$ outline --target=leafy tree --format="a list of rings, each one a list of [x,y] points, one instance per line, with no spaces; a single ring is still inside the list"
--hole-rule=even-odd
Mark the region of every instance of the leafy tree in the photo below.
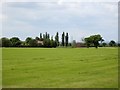
[[[69,36],[68,38],[68,33],[66,33],[65,39],[65,43],[67,47],[68,45],[68,40]]]
[[[113,40],[112,39],[109,43],[109,45],[113,47],[114,46],[116,46],[116,42]]]
[[[50,42],[50,47],[55,47],[53,48],[57,47],[57,45],[56,41],[53,40],[53,36],[52,35]]]
[[[0,47],[2,47],[2,40],[0,38]]]
[[[50,39],[46,39],[47,43],[47,47],[50,47]]]
[[[44,46],[45,47],[47,47],[47,43],[46,39],[43,40]]]
[[[55,41],[57,44],[58,47],[59,45],[59,33],[57,32],[55,37]]]
[[[54,40],[53,42],[53,46],[54,48],[57,47],[57,44]]]
[[[30,45],[30,41],[33,40],[31,37],[27,37],[25,41],[26,42],[29,47]]]
[[[21,42],[19,38],[17,37],[12,37],[10,40],[13,47],[17,47],[21,45]]]
[[[35,40],[39,40],[39,37],[36,37]]]
[[[118,43],[119,48],[120,47],[120,43]]]
[[[53,47],[54,45],[54,43],[53,36],[51,36],[50,46]]]
[[[26,46],[26,42],[25,41],[21,41],[21,46],[24,47]]]
[[[48,37],[47,31],[45,34],[45,39],[49,38]]]
[[[0,46],[5,47],[10,47],[11,46],[11,42],[8,38],[4,37],[0,39],[1,46],[0,44]]]
[[[30,40],[29,45],[32,47],[37,47],[38,45],[36,40],[35,39],[31,39],[33,40]]]
[[[43,40],[47,39],[46,38],[45,34],[43,34]]]
[[[89,38],[85,38],[84,40],[87,46],[87,48],[89,48],[92,42],[90,38],[88,37]]]
[[[64,43],[65,35],[63,31],[62,38],[62,46],[64,46]]]
[[[102,43],[102,45],[104,48],[107,44],[108,43]]]
[[[103,40],[102,39],[101,35],[95,35],[91,36],[91,38],[95,47],[98,48],[99,44],[99,41]]]
[[[50,39],[50,35],[48,33],[47,35],[47,39]]]
[[[72,46],[71,42],[70,44],[69,42],[68,46]]]
[[[101,35],[97,34],[99,35],[93,35],[89,37],[85,38],[85,40],[87,47],[91,47],[89,46],[93,44],[94,46],[94,47],[98,48],[99,44],[99,41],[103,40],[102,39]]]
[[[47,31],[44,35],[43,33],[43,39],[42,40],[44,44],[44,47],[49,47],[50,45],[49,33],[48,35]]]

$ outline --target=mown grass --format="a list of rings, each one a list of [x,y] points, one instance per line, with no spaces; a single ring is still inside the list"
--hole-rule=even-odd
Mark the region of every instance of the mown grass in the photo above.
[[[0,89],[2,89],[2,48],[0,48]]]
[[[91,48],[87,49],[87,48],[56,48],[51,49],[43,48],[3,48],[3,54],[2,52],[3,60],[3,87],[7,87],[28,88],[77,88],[117,88],[118,86],[118,49],[116,48],[98,48],[100,49]]]

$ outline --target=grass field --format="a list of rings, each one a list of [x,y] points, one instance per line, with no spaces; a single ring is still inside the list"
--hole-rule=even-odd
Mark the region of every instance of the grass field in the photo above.
[[[0,89],[2,89],[2,48],[0,48]]]
[[[3,60],[3,87],[31,88],[82,88],[117,88],[118,86],[118,49],[116,48],[98,48],[100,49],[91,48],[87,49],[87,48],[56,48],[51,49],[39,48],[3,48],[3,54],[2,52]]]

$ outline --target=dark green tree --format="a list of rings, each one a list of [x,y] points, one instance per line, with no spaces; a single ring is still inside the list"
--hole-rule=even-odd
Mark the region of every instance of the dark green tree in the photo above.
[[[67,32],[66,34],[65,39],[65,43],[67,47],[68,45],[68,39],[69,37]]]
[[[50,35],[48,33],[47,35],[47,39],[50,39]]]
[[[31,39],[33,40],[30,40],[29,45],[32,47],[37,47],[38,45],[36,40],[35,39]]]
[[[53,40],[53,36],[52,35],[50,42],[50,47],[55,47],[53,48],[57,47],[57,45],[56,41]]]
[[[69,44],[67,45],[71,47],[73,45],[71,43],[67,43]]]
[[[30,47],[30,41],[33,40],[31,37],[27,37],[25,41],[28,47],[29,45]]]
[[[39,40],[39,37],[36,37],[35,40]]]
[[[21,41],[21,47],[26,47],[27,46],[25,41]]]
[[[84,40],[87,46],[87,48],[89,48],[92,42],[90,38],[88,37],[89,38],[85,38]]]
[[[43,34],[43,40],[47,39],[46,38],[45,34]]]
[[[48,33],[46,31],[45,36],[46,40],[48,37]]]
[[[0,47],[2,47],[2,39],[0,37]]]
[[[113,47],[116,46],[116,42],[113,40],[112,39],[109,43],[109,45]]]
[[[120,43],[118,41],[118,47],[120,47]]]
[[[47,33],[43,34],[43,39],[44,47],[50,47],[50,35],[46,32]]]
[[[13,47],[17,47],[21,45],[21,42],[19,38],[17,37],[12,37],[10,40]]]
[[[64,46],[64,45],[65,41],[64,43],[65,37],[65,35],[63,31],[62,38],[62,46]]]
[[[53,35],[52,37],[51,35],[50,46],[51,47],[55,46],[54,45]]]
[[[89,37],[85,38],[85,40],[87,47],[90,47],[90,45],[94,45],[94,47],[98,48],[99,44],[99,41],[103,40],[102,39],[101,35],[97,34],[99,35],[93,35]]]
[[[104,42],[105,43],[102,43],[103,48],[104,47],[108,44]]]
[[[58,47],[59,45],[59,33],[57,32],[55,37],[55,41],[57,44]]]
[[[42,39],[42,33],[40,33],[40,39]]]
[[[12,45],[10,40],[8,38],[4,37],[0,39],[0,43],[1,45],[0,46],[5,47],[10,47]]]
[[[50,39],[46,39],[47,43],[47,47],[50,47]]]

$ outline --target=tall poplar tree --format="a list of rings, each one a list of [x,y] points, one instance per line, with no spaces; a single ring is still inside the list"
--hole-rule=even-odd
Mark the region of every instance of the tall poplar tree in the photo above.
[[[59,33],[57,32],[55,37],[55,41],[58,47],[59,45]]]
[[[64,46],[64,43],[65,35],[63,31],[62,38],[62,46]]]
[[[40,39],[42,39],[42,33],[40,33]]]
[[[69,37],[67,32],[66,34],[65,39],[65,43],[67,47],[68,45],[68,41]]]

